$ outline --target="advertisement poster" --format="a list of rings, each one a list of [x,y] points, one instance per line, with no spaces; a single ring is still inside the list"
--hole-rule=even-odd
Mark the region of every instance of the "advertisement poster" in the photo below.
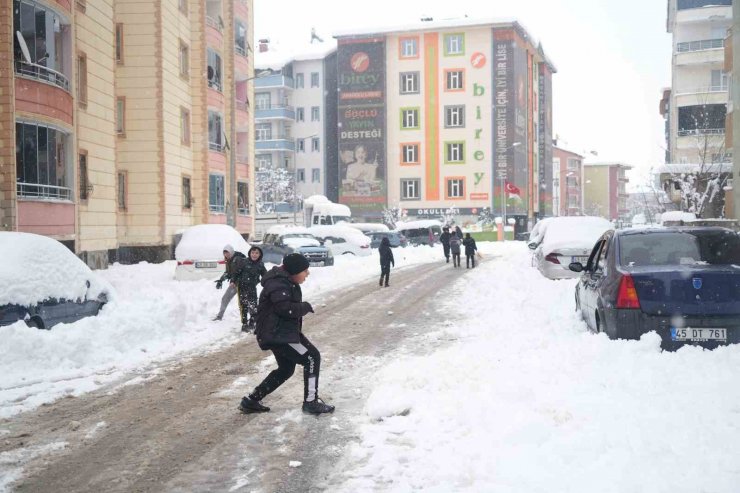
[[[553,216],[553,169],[551,165],[553,157],[552,144],[552,74],[548,66],[544,63],[539,63],[539,137],[539,156],[540,168],[539,172],[540,188],[540,196],[539,213],[540,217]]]
[[[338,99],[339,191],[339,202],[348,205],[358,215],[378,215],[387,204],[385,115],[385,76],[384,59],[385,47],[383,39],[340,40],[338,47]]]

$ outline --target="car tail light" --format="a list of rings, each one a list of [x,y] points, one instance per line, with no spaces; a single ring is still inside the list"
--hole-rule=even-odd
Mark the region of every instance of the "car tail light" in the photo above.
[[[218,264],[222,265],[226,264],[226,261],[225,260],[221,260],[217,262],[219,263]]]
[[[627,274],[622,276],[619,286],[616,304],[616,308],[621,309],[639,309],[640,305],[633,279],[630,275]]]
[[[547,261],[556,264],[560,264],[559,257],[562,255],[558,253],[550,253],[545,257],[545,261]]]
[[[366,245],[361,245],[360,248],[365,249],[370,247],[370,245],[368,244],[364,244]]]
[[[178,266],[183,265],[193,265],[194,263],[194,262],[190,260],[185,260],[187,261],[178,261],[177,264]]]

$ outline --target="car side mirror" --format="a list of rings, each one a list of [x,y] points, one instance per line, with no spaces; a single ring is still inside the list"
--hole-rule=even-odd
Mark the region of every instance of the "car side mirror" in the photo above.
[[[569,264],[569,270],[579,273],[584,271],[585,269],[583,265],[579,262],[574,262]]]

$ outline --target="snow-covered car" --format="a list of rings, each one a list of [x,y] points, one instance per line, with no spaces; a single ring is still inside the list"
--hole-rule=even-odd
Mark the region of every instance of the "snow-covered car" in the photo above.
[[[436,220],[417,220],[397,223],[396,227],[396,231],[404,235],[411,245],[429,245],[438,242],[442,231],[442,223]]]
[[[85,317],[97,315],[103,305],[113,297],[113,287],[97,275],[65,246],[56,240],[36,234],[13,232],[0,232],[0,308],[0,326],[9,325],[21,320],[30,326],[48,330],[59,323],[72,323]]]
[[[339,224],[339,225],[314,226],[309,229],[310,233],[323,242],[324,246],[329,248],[334,256],[346,254],[360,256],[367,256],[371,254],[370,245],[371,239],[357,229]]]
[[[550,279],[562,279],[579,277],[579,274],[568,269],[570,263],[578,262],[585,265],[594,245],[604,232],[613,228],[612,223],[604,218],[592,216],[569,216],[552,218],[548,223],[541,241],[535,247],[533,263],[544,276]]]
[[[375,249],[379,248],[382,239],[388,237],[391,248],[401,247],[405,247],[408,245],[408,241],[404,235],[397,231],[389,231],[385,232],[372,232],[367,234],[371,239],[371,248]]]
[[[225,271],[225,261],[223,255],[223,247],[228,244],[232,245],[236,251],[242,252],[246,255],[250,247],[238,231],[231,226],[220,224],[202,224],[187,228],[183,233],[175,251],[175,259],[177,263],[175,273],[175,279],[181,280],[218,279]]]
[[[330,266],[334,264],[334,258],[332,252],[310,233],[309,228],[294,226],[272,226],[265,234],[260,245],[263,251],[263,261],[275,264],[281,264],[284,256],[291,253],[300,253],[306,257],[311,266]]]
[[[341,222],[337,224],[354,228],[358,230],[367,235],[370,233],[379,232],[387,232],[391,230],[384,224],[380,223],[361,223]]]
[[[544,218],[538,221],[533,227],[529,234],[528,243],[528,247],[531,249],[535,249],[541,242],[548,225],[550,221],[555,218],[549,217],[551,218]]]

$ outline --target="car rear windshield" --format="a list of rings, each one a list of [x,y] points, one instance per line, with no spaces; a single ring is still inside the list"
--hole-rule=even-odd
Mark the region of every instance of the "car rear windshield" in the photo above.
[[[684,232],[646,233],[630,235],[625,235],[620,238],[620,262],[622,266],[637,265],[684,265],[707,264],[731,264],[740,265],[740,238],[737,233],[729,231],[691,231]]]

